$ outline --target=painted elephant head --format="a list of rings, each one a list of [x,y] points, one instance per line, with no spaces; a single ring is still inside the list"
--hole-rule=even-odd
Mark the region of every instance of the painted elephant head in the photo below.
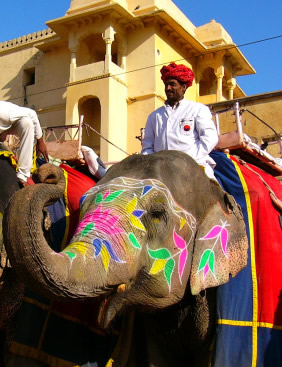
[[[108,296],[102,319],[104,326],[108,325],[117,313],[129,306],[136,306],[152,309],[164,308],[179,302],[183,297],[189,281],[192,294],[197,295],[200,291],[209,287],[215,287],[228,281],[230,275],[235,276],[247,263],[247,240],[244,223],[240,209],[232,197],[224,192],[216,182],[209,179],[193,159],[184,153],[173,151],[165,151],[146,156],[134,155],[113,166],[102,180],[81,198],[81,210],[80,221],[70,244],[60,254],[51,250],[42,231],[43,207],[63,194],[63,173],[53,165],[43,165],[38,174],[44,183],[25,188],[19,191],[11,201],[4,217],[5,241],[9,257],[18,274],[34,288],[49,296],[59,298],[81,299],[100,296]],[[47,184],[48,180],[58,184]],[[21,213],[20,220],[17,213]]]

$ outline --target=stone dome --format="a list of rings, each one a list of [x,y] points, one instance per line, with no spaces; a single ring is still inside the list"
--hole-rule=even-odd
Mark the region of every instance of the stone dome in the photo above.
[[[80,10],[91,8],[92,6],[94,7],[98,4],[96,3],[101,3],[101,0],[71,0],[70,7],[67,12],[67,14],[72,14]]]
[[[195,30],[195,35],[198,40],[207,46],[214,46],[233,43],[231,36],[228,33],[223,27],[222,25],[218,23],[213,19],[208,23],[198,27]]]

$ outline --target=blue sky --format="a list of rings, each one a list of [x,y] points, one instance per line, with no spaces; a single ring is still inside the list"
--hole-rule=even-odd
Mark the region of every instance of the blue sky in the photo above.
[[[196,27],[208,23],[213,18],[224,27],[237,45],[241,45],[258,41],[277,36],[282,36],[282,0],[243,0],[231,1],[215,0],[211,1],[203,0],[194,1],[188,0],[174,0],[174,2]],[[1,15],[0,30],[0,42],[12,39],[47,28],[44,22],[63,16],[70,6],[71,0],[11,0],[6,1]],[[239,77],[237,82],[247,95],[276,91],[282,89],[282,37],[241,47],[240,49],[256,71],[255,75]]]

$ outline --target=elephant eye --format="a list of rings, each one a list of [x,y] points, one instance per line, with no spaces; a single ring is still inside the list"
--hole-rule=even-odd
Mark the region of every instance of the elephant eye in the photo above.
[[[158,223],[163,220],[166,222],[167,222],[167,214],[165,210],[161,209],[152,209],[150,213],[154,222],[157,223]]]
[[[169,219],[167,204],[165,198],[159,195],[154,195],[156,196],[150,197],[148,204],[147,214],[148,215],[144,216],[144,220],[148,222],[147,223],[148,229],[150,226],[150,224],[160,224],[166,225],[168,223]],[[154,232],[156,229],[156,227],[154,227]],[[160,226],[158,225],[159,230]]]
[[[151,213],[152,217],[159,219],[162,217],[163,213],[163,211],[157,210],[152,210]]]

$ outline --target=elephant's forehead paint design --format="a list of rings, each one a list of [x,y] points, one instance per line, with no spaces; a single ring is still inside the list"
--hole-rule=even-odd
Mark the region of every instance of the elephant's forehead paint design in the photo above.
[[[104,201],[105,203],[113,200],[114,196],[122,198],[121,194],[124,194],[128,196],[135,194],[136,198],[139,196],[138,203],[142,203],[142,199],[149,193],[153,191],[162,193],[171,212],[178,216],[182,227],[186,223],[194,230],[196,226],[196,220],[191,214],[177,204],[165,184],[155,179],[148,179],[140,180],[124,177],[120,177],[102,185],[96,185],[85,193],[81,199],[81,216],[83,216],[85,212],[89,210],[89,206],[93,204],[94,200],[100,202]],[[139,214],[136,210],[134,214]]]
[[[192,239],[196,225],[196,221],[192,215],[183,209],[176,203],[167,187],[159,181],[152,179],[138,180],[122,177],[113,180],[103,185],[97,185],[89,190],[81,199],[81,218],[80,223],[73,238],[74,243],[66,248],[64,252],[73,260],[79,251],[80,255],[86,255],[87,244],[91,243],[94,248],[94,257],[101,257],[105,270],[107,270],[111,260],[118,263],[126,262],[129,256],[136,256],[142,247],[140,243],[147,230],[141,220],[152,198],[150,194],[158,194],[155,199],[164,203],[170,211],[170,216],[176,216],[175,223],[178,223],[176,230],[180,231],[186,224],[190,229]],[[183,255],[180,260],[179,270],[182,275],[188,254],[185,246],[181,243]],[[174,238],[175,245],[180,244],[182,239],[178,239],[175,231]],[[152,258],[156,259],[151,251],[147,249],[148,253]],[[156,265],[151,273],[158,273]]]

